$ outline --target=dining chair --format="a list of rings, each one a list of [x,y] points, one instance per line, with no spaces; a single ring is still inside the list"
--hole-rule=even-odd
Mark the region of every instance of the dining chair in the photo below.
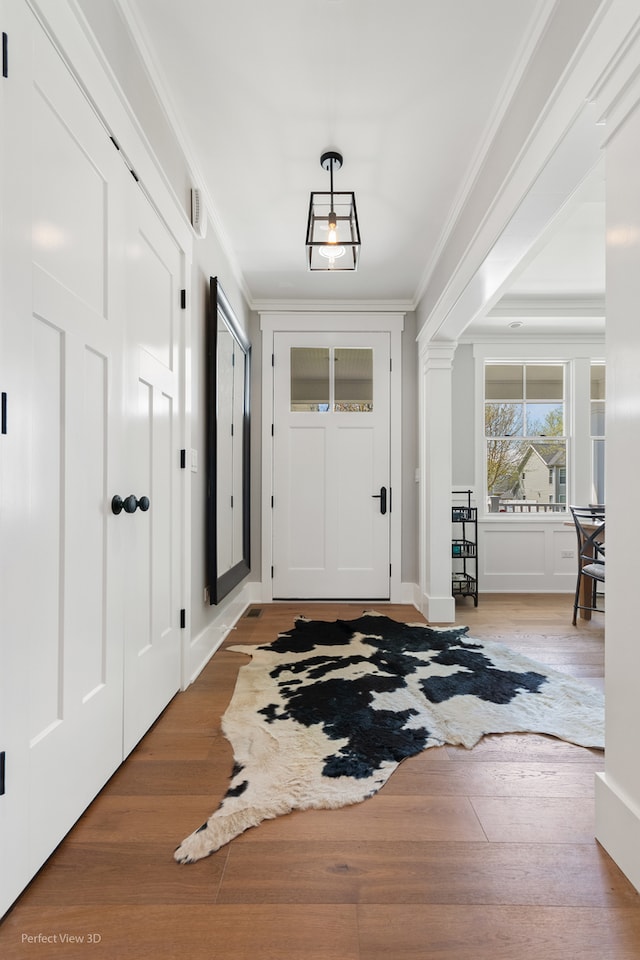
[[[575,595],[572,624],[576,625],[577,610],[604,612],[604,608],[598,605],[598,585],[605,583],[605,510],[598,505],[591,505],[587,507],[569,506],[574,521],[578,543],[578,575]]]

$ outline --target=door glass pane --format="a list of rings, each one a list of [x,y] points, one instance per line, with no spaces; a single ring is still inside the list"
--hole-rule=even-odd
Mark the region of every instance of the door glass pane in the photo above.
[[[373,349],[336,348],[334,357],[335,399],[334,409],[338,412],[371,412],[373,408]]]
[[[605,366],[602,364],[592,364],[590,373],[591,391],[590,390],[592,400],[605,400]]]
[[[304,348],[292,347],[291,352],[291,412],[328,412],[330,403],[329,348]]]
[[[591,404],[591,435],[597,437],[604,437],[605,433],[605,406],[604,401],[596,401]]]

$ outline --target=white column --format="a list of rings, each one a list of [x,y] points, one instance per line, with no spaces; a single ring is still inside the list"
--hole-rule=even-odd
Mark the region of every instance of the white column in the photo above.
[[[607,414],[606,441],[607,527],[605,688],[606,700],[606,751],[605,772],[596,780],[596,836],[633,884],[640,890],[640,771],[636,738],[640,725],[640,699],[637,692],[640,673],[640,644],[638,637],[637,481],[640,474],[640,262],[640,177],[637,160],[640,153],[640,80],[634,86],[636,108],[617,127],[606,145],[607,294],[606,347]]]
[[[419,498],[419,585],[420,591],[419,608],[430,623],[449,623],[455,621],[455,603],[451,589],[451,513],[452,489],[452,362],[456,344],[449,342],[424,342],[419,339],[419,439],[420,471]]]

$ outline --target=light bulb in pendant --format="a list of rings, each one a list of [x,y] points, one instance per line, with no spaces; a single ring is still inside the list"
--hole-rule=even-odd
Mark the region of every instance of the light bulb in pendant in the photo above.
[[[335,261],[346,255],[346,246],[334,244],[335,245],[328,245],[317,248],[319,255],[328,260],[328,266],[331,270],[335,265]]]
[[[337,231],[337,217],[334,211],[330,211],[328,219],[328,233],[327,242],[330,244],[336,244],[338,240]]]

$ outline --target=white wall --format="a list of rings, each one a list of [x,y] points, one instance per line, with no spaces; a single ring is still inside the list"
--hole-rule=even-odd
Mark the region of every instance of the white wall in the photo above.
[[[577,574],[576,537],[573,527],[565,526],[566,519],[551,521],[540,518],[539,522],[513,521],[511,517],[503,517],[499,520],[479,522],[479,579],[481,592],[552,592],[571,593],[575,591]],[[567,615],[569,623],[571,608],[568,604]],[[571,557],[563,557],[562,553],[571,553]]]
[[[476,488],[475,471],[476,431],[475,406],[475,366],[472,343],[460,343],[456,348],[454,356],[452,374],[452,485],[457,489]]]
[[[221,616],[234,598],[242,591],[240,586],[217,606],[211,606],[204,599],[204,587],[208,582],[205,571],[205,518],[206,484],[205,468],[206,452],[205,435],[207,416],[205,405],[205,345],[206,321],[209,309],[209,282],[211,276],[217,276],[236,315],[247,335],[251,335],[251,314],[233,276],[226,257],[213,231],[209,230],[205,238],[194,243],[191,291],[192,358],[191,429],[191,447],[197,451],[198,472],[191,474],[191,620],[192,644],[203,643],[203,635],[213,631],[213,639],[219,643],[224,637],[229,617]],[[252,544],[252,563],[259,563],[259,555]],[[252,361],[257,352],[252,348]],[[199,665],[195,657],[194,668]]]
[[[640,296],[640,184],[637,161],[640,150],[640,83],[635,84],[636,107],[606,147],[607,265],[607,627],[605,672],[606,682],[606,748],[605,775],[597,781],[597,836],[635,886],[640,889],[640,766],[635,738],[640,726],[640,698],[637,691],[640,672],[640,644],[638,640],[638,581],[635,482],[640,470],[640,324],[637,319]]]

